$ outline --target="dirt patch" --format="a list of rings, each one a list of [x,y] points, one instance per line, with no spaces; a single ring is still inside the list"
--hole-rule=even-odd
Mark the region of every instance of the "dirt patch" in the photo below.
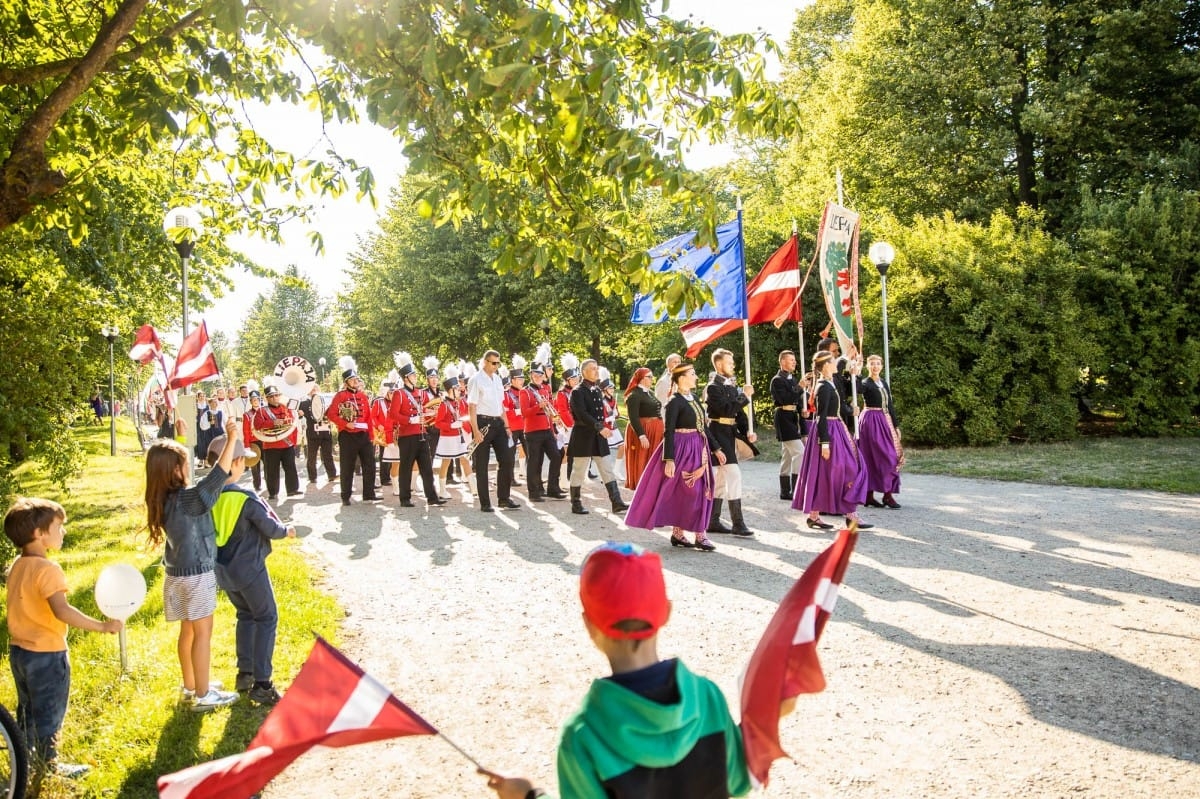
[[[907,476],[899,510],[863,513],[877,528],[862,534],[820,651],[829,685],[823,694],[804,697],[782,727],[783,744],[797,759],[776,763],[768,794],[787,797],[1180,797],[1200,795],[1200,497]],[[660,655],[677,656],[718,683],[736,708],[737,677],[782,595],[830,538],[804,529],[802,516],[777,498],[776,465],[759,461],[745,466],[747,522],[759,533],[752,541],[719,540],[716,554],[670,549],[666,533],[627,529],[607,508],[603,487],[593,481],[584,489],[591,516],[573,516],[566,501],[529,506],[517,488],[521,510],[483,515],[458,492],[444,509],[400,509],[392,496],[382,505],[340,506],[335,487],[325,486],[282,508],[300,527],[307,550],[348,612],[341,640],[344,651],[484,765],[553,788],[558,729],[606,664],[583,635],[577,595],[578,566],[586,552],[605,539],[631,540],[662,553],[675,611],[660,637]],[[440,739],[412,738],[342,750],[309,753],[274,782],[267,797],[491,796],[467,762]]]

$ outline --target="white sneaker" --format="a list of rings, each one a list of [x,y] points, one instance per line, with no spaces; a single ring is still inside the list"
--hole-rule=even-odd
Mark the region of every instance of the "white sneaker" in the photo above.
[[[230,705],[237,701],[240,696],[235,692],[227,692],[218,690],[210,687],[209,691],[202,697],[197,697],[192,701],[191,709],[195,712],[206,712],[213,709]]]
[[[193,702],[195,698],[195,691],[188,689],[182,685],[180,687],[182,701],[189,703]],[[211,689],[222,690],[224,686],[223,682],[216,680],[210,680],[209,685]]]

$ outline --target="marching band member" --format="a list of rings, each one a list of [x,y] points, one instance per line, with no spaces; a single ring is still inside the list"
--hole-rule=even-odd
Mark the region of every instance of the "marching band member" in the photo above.
[[[414,393],[422,403],[425,420],[426,440],[431,456],[436,456],[440,431],[436,423],[438,407],[443,396],[443,389],[439,375],[440,360],[436,356],[430,355],[424,358],[422,363],[425,370],[426,385]]]
[[[350,356],[343,356],[338,363],[342,369],[343,389],[335,394],[326,413],[326,419],[338,428],[339,460],[342,505],[350,505],[356,464],[362,468],[363,500],[373,502],[379,499],[375,494],[375,461],[370,429],[370,405],[357,372],[355,360]]]
[[[298,410],[305,420],[307,445],[306,450],[306,469],[309,483],[315,483],[317,475],[316,464],[319,456],[326,472],[327,480],[331,481],[337,478],[337,473],[333,458],[333,443],[330,425],[325,419],[321,401],[318,397],[321,388],[314,382],[310,388],[308,397],[300,402]],[[319,414],[314,411],[314,403],[318,406]]]
[[[756,434],[749,431],[749,420],[745,410],[753,393],[753,387],[748,384],[738,388],[734,372],[734,356],[728,349],[717,349],[711,357],[715,373],[705,392],[706,409],[711,436],[719,442],[726,460],[714,470],[714,492],[713,508],[707,533],[730,533],[741,536],[750,536],[754,533],[746,527],[741,507],[742,483],[736,448],[736,438],[746,442],[755,453]],[[721,522],[720,517],[722,502],[728,500],[733,527],[728,529]]]
[[[428,505],[437,506],[447,503],[438,494],[433,478],[432,459],[425,436],[425,420],[423,404],[417,395],[416,372],[410,353],[398,352],[394,356],[401,382],[395,391],[390,411],[390,419],[399,453],[398,495],[401,507],[414,507],[412,500],[412,472],[414,464],[419,471]]]
[[[566,353],[559,359],[563,369],[563,374],[560,386],[554,398],[554,406],[559,415],[558,442],[560,449],[564,451],[568,481],[572,473],[572,460],[566,454],[567,449],[574,423],[570,402],[571,394],[580,381],[579,360],[573,353]]]
[[[265,391],[267,405],[258,409],[251,418],[251,431],[262,447],[268,499],[278,500],[280,467],[284,472],[286,496],[293,497],[301,494],[295,458],[296,428],[294,413],[283,402],[283,394],[276,385],[268,385]],[[278,437],[278,432],[289,427],[293,428],[286,436]]]
[[[514,470],[513,485],[520,485],[519,475],[521,474],[520,464],[522,459],[527,457],[527,450],[525,446],[525,425],[520,402],[520,395],[525,383],[524,369],[527,363],[521,355],[514,354],[512,358],[512,368],[508,373],[508,383],[505,387],[503,405],[513,444]]]
[[[525,427],[526,457],[526,476],[529,499],[533,502],[543,502],[547,496],[557,499],[567,498],[560,488],[562,453],[558,445],[555,424],[557,413],[552,402],[552,391],[545,377],[545,368],[540,359],[532,364],[530,370],[530,385],[524,387],[519,397]],[[545,460],[549,461],[548,491],[542,478],[542,465]],[[544,357],[549,357],[548,345]]]
[[[399,451],[394,439],[393,426],[390,421],[389,412],[395,387],[400,381],[397,371],[393,369],[381,384],[378,396],[371,401],[371,424],[372,440],[379,458],[380,478],[381,487],[393,485],[393,494],[399,495]]]
[[[251,424],[253,417],[261,406],[261,395],[257,389],[249,390],[246,385],[241,388],[247,388],[246,403],[246,408],[241,417],[243,441],[249,446],[257,450],[257,456],[254,460],[254,464],[251,468],[253,486],[256,492],[260,492],[262,488],[262,449],[261,444],[257,442],[253,435]]]
[[[447,366],[443,383],[444,399],[436,408],[435,422],[439,431],[436,455],[440,458],[439,471],[439,492],[446,485],[449,471],[453,463],[457,462],[461,465],[464,476],[463,484],[468,493],[470,492],[470,465],[467,454],[471,433],[467,403],[463,398],[458,366],[452,364]]]

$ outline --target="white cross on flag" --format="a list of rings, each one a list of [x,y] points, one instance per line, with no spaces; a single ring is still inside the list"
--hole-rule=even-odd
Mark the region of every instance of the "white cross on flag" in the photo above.
[[[437,734],[437,730],[400,701],[390,691],[322,639],[318,638],[310,655],[281,701],[273,708],[245,753],[202,764],[157,779],[160,799],[246,799],[258,792],[288,765],[313,746],[341,747],[402,736]]]
[[[817,642],[836,603],[838,592],[857,538],[857,533],[843,528],[833,544],[816,557],[783,599],[752,656],[742,681],[741,698],[741,727],[748,771],[758,784],[767,786],[771,763],[778,757],[788,757],[779,742],[779,720],[781,703],[800,694],[821,692],[826,684],[816,650]]]

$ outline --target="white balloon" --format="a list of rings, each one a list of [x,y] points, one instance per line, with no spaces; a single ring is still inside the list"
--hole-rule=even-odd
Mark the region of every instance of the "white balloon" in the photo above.
[[[109,566],[102,570],[97,580],[94,593],[97,605],[107,617],[124,621],[142,607],[148,589],[143,575],[133,565],[126,563],[117,563]]]

